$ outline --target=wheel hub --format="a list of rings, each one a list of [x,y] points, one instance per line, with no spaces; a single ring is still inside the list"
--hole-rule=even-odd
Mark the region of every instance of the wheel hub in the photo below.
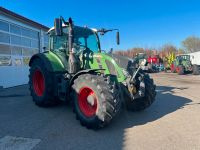
[[[79,107],[82,113],[87,117],[91,117],[95,115],[97,110],[97,100],[96,96],[94,92],[91,88],[87,87],[83,87],[79,92],[78,101]]]
[[[95,98],[93,93],[91,96],[90,94],[87,98],[87,102],[92,106],[94,106],[95,102]]]

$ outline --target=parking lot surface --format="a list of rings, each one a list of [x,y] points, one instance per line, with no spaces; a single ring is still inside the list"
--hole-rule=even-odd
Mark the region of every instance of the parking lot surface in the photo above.
[[[73,149],[78,150],[87,149],[85,150],[92,149],[98,150],[107,149],[143,150],[171,149],[186,150],[191,149],[196,150],[200,150],[200,76],[186,75],[180,76],[176,74],[166,73],[158,73],[156,74],[151,74],[157,86],[157,94],[155,103],[150,107],[144,111],[135,113],[126,111],[124,108],[120,115],[107,127],[100,130],[94,131],[81,126],[75,118],[75,116],[70,105],[62,104],[56,107],[44,108],[38,107],[33,103],[29,93],[27,85],[6,89],[0,90],[0,150],[7,148],[14,149],[12,150],[22,149],[45,150],[43,149],[54,150]]]

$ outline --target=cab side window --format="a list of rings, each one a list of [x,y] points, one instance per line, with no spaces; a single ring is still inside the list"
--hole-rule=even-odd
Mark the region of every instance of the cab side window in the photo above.
[[[50,50],[56,52],[61,52],[68,51],[68,42],[67,29],[66,29],[64,30],[63,31],[63,35],[61,36],[56,36],[54,32],[51,33],[50,38],[50,44],[51,42],[50,46]]]
[[[67,50],[67,46],[68,48],[67,43],[67,36],[63,36],[65,35],[61,36],[53,36],[53,51],[62,51]]]

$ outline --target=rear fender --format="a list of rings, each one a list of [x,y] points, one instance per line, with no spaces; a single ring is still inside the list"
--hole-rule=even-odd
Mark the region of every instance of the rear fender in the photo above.
[[[49,72],[52,72],[53,70],[53,68],[50,62],[46,56],[42,53],[38,53],[38,54],[33,55],[30,60],[29,63],[30,68],[31,66],[31,65],[35,59],[39,59],[42,60],[42,61],[44,64],[46,68]]]
[[[44,64],[46,68],[49,72],[59,73],[63,72],[67,72],[65,67],[64,65],[58,56],[53,53],[54,52],[46,51],[48,52],[40,53],[33,55],[29,63],[29,66],[31,66],[32,62],[36,59],[40,59]]]

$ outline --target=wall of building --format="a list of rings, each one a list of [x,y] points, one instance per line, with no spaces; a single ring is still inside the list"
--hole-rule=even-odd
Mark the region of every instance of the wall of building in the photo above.
[[[28,83],[29,66],[28,65],[30,59],[33,54],[43,51],[43,47],[47,45],[47,39],[46,33],[43,29],[39,29],[21,22],[21,21],[17,20],[17,19],[0,14],[0,86],[7,87],[15,86]]]

